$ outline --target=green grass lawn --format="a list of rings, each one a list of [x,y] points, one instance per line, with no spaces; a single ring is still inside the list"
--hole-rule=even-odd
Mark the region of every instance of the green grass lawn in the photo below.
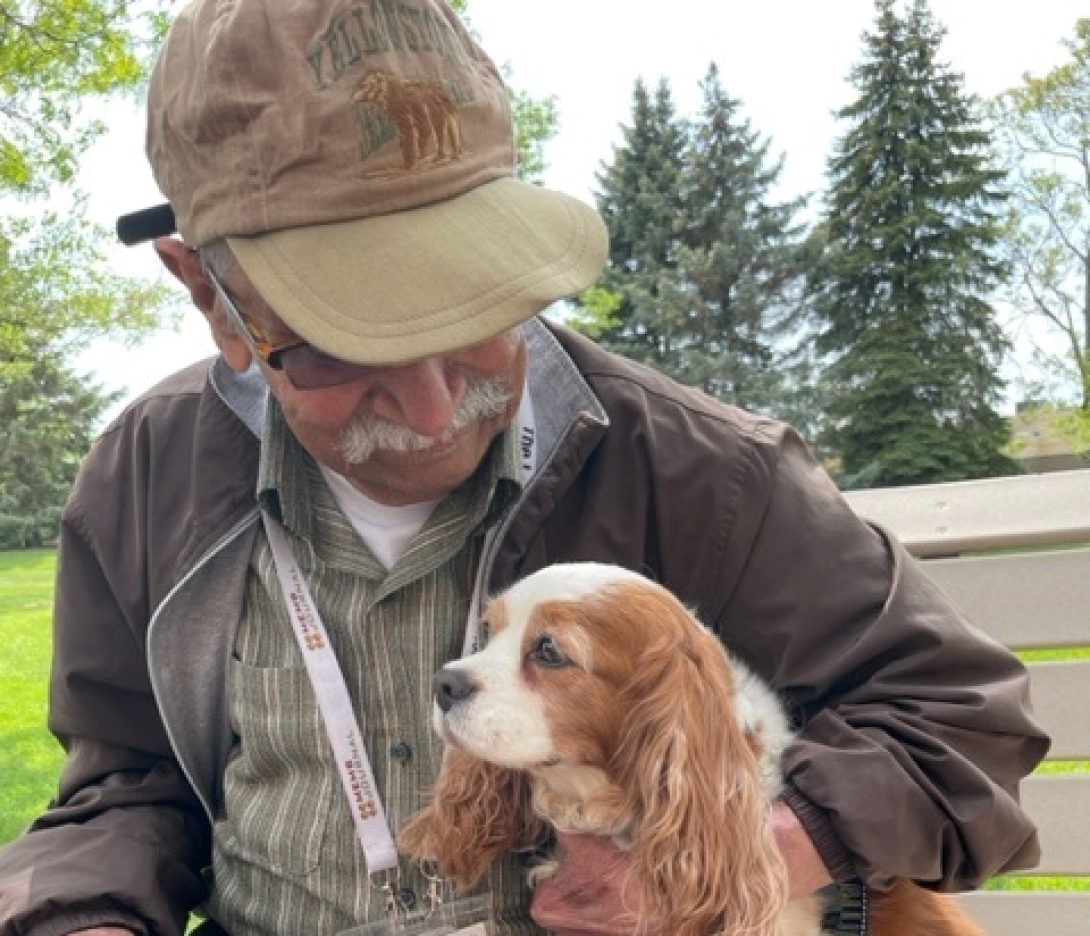
[[[54,550],[30,550],[11,552],[0,551],[0,778],[0,844],[14,838],[45,806],[54,789],[63,754],[59,746],[45,728],[47,683],[51,651],[50,627],[55,560]]]

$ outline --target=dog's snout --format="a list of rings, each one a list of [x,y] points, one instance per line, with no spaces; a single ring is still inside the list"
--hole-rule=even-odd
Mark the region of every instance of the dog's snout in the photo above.
[[[476,692],[477,686],[470,676],[460,669],[444,668],[433,677],[433,689],[436,702],[439,707],[444,713],[449,712],[455,703],[467,699]]]

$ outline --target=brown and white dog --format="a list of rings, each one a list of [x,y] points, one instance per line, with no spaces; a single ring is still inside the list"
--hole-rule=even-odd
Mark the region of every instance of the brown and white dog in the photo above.
[[[483,622],[492,636],[483,651],[447,665],[435,676],[435,727],[448,746],[432,801],[401,833],[400,846],[411,857],[437,860],[442,874],[462,889],[471,887],[501,854],[540,846],[554,829],[611,836],[630,854],[632,873],[652,907],[652,918],[634,921],[634,931],[685,936],[740,932],[753,936],[819,936],[821,910],[815,898],[787,901],[785,869],[769,825],[770,805],[780,792],[780,755],[790,736],[783,712],[774,694],[739,662],[665,589],[635,573],[609,565],[578,563],[551,566],[523,580],[491,603]],[[875,894],[871,903],[870,932],[876,936],[984,936],[950,900],[905,881],[888,894]],[[539,878],[556,869],[548,863],[536,872]]]

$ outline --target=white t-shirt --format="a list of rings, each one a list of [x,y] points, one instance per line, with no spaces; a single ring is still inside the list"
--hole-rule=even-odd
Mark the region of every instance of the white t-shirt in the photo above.
[[[358,490],[344,477],[324,466],[319,467],[343,513],[381,564],[388,570],[394,566],[411,541],[427,521],[439,500],[401,506],[389,506],[373,500]]]

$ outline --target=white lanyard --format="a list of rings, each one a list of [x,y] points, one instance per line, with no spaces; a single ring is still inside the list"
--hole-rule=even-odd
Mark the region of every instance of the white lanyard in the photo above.
[[[292,552],[284,529],[268,511],[263,511],[266,532],[294,633],[303,656],[334,755],[336,768],[345,792],[369,873],[373,874],[396,867],[398,862],[397,851],[381,802],[359,724],[354,713],[350,695],[315,603]]]
[[[334,754],[336,769],[345,792],[369,873],[373,874],[395,868],[398,862],[396,845],[386,817],[348,689],[314,600],[291,550],[287,535],[282,526],[267,510],[263,510],[264,526],[294,634],[300,648]],[[477,648],[479,607],[483,592],[484,572],[497,537],[495,526],[486,535],[476,575],[466,633],[465,653]],[[537,443],[532,406],[526,387],[520,408],[520,443],[524,481],[531,477],[535,467]]]

